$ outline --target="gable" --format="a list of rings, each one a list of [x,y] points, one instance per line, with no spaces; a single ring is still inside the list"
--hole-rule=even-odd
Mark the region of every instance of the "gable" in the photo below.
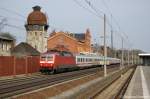
[[[50,41],[55,42],[53,41],[57,42],[60,41],[58,42],[68,41],[68,40],[73,42],[77,42],[77,40],[63,33],[58,33],[54,35],[53,36],[48,38],[48,42],[52,42]]]
[[[12,55],[17,56],[39,56],[40,54],[40,52],[39,52],[34,48],[30,45],[26,43],[22,42],[19,44],[11,50]]]
[[[79,34],[71,34],[62,32],[58,32],[52,35],[48,38],[48,49],[53,49],[58,47],[58,46],[62,48],[62,45],[65,49],[66,47],[70,52],[75,53],[82,52],[80,51],[86,52],[90,51],[90,43],[87,43],[91,41],[86,41],[86,35],[81,33]]]

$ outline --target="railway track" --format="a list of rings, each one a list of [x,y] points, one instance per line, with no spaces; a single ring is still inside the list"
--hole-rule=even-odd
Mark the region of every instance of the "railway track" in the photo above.
[[[120,77],[108,84],[107,85],[106,87],[102,88],[103,89],[93,95],[92,98],[93,99],[100,99],[105,97],[105,99],[123,99],[123,97],[130,82],[130,80],[131,80],[134,73],[136,69],[136,66],[134,66],[130,68],[126,71],[126,69],[123,73],[122,71],[122,77]],[[118,75],[120,75],[119,73]]]
[[[0,98],[2,98],[9,97],[14,95],[19,94],[33,90],[37,89],[51,85],[61,82],[76,78],[82,76],[80,75],[84,76],[99,71],[100,67],[99,69],[97,68],[93,68],[91,69],[83,70],[71,72],[58,74],[52,75],[40,75],[21,78],[13,79],[15,80],[9,79],[5,81],[3,80],[0,81]]]
[[[136,67],[135,67],[132,72],[123,85],[118,92],[114,98],[115,99],[123,99],[123,97],[125,93],[130,82],[133,76],[136,69]]]
[[[63,73],[52,75],[36,75],[22,78],[18,78],[13,80],[9,79],[5,80],[0,80],[0,98],[2,98],[11,97],[11,96],[23,93],[34,90],[44,87],[45,87],[56,84],[62,82],[69,80],[70,80],[84,76],[91,74],[93,74],[100,71],[102,72],[103,69],[98,67],[96,68],[94,68],[82,70],[71,72]],[[111,70],[110,68],[110,71],[117,70],[114,68]]]
[[[40,74],[35,74],[37,75],[32,76],[34,75],[30,76],[25,76],[13,78],[6,79],[4,80],[0,80],[0,84],[3,85],[5,85],[17,82],[25,81],[33,79],[37,79],[42,77],[46,77],[46,75],[43,75],[43,76]]]

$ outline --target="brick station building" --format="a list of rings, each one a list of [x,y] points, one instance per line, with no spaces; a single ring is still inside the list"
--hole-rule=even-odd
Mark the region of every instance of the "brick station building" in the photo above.
[[[50,35],[48,39],[48,50],[53,49],[62,50],[66,50],[71,52],[75,54],[82,52],[91,52],[91,37],[89,29],[87,29],[85,33],[73,33],[61,32],[63,31],[57,32],[53,31]]]

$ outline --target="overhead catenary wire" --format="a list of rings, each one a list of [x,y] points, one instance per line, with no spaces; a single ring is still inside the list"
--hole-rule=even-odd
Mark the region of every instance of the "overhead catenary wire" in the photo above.
[[[115,23],[116,24],[119,30],[119,31],[122,31],[121,28],[118,22],[112,13],[111,10],[109,9],[109,7],[105,1],[105,0],[102,0],[103,3],[108,11],[111,14],[111,16]],[[124,35],[123,37],[126,37],[124,38],[124,41],[127,41],[129,44],[130,47],[132,45],[127,34],[125,32],[120,32]],[[119,35],[122,36],[122,35]],[[126,38],[126,39],[125,39]]]
[[[113,15],[110,9],[109,8],[106,3],[104,2],[104,0],[103,0],[103,2],[109,12],[111,14],[112,18],[117,26],[119,31],[123,31],[121,30],[120,26]],[[99,14],[99,11],[100,13],[104,14],[104,12],[103,11],[99,10],[93,6],[93,4],[91,3],[91,1],[88,0],[85,0],[85,1],[91,7],[91,9],[93,9],[98,15],[101,15]],[[123,38],[125,40],[125,38],[129,41],[128,36],[125,34],[125,32],[121,32],[119,33],[118,31],[117,33],[118,33],[121,38]],[[107,19],[107,22],[106,22],[109,27],[112,28],[112,24],[108,21],[108,19]],[[120,33],[122,33],[121,35]],[[125,35],[123,36],[123,35]],[[126,37],[124,38],[124,37]]]
[[[78,0],[72,0],[78,5],[92,14],[100,18],[101,18],[103,17],[99,16],[100,15],[90,10],[86,7],[81,4]]]
[[[104,19],[104,14],[105,14],[104,12],[96,8],[95,6],[89,1],[88,0],[85,0],[85,1],[88,4],[88,6],[90,6],[90,7],[93,11],[95,11],[95,13],[97,13],[99,18],[100,17],[101,19]],[[106,22],[106,24],[111,28],[111,23],[108,21],[108,18]],[[107,17],[106,17],[107,18]]]
[[[22,28],[19,26],[8,24],[3,24],[9,27],[15,28],[21,30],[25,30],[25,28]]]
[[[24,22],[25,20],[12,17],[8,17],[3,15],[0,15],[0,18],[5,18],[9,20],[10,19],[12,21],[18,21],[16,22],[20,21],[18,22]]]
[[[15,11],[1,7],[0,6],[0,10],[6,11],[6,12],[14,14],[21,18],[21,19],[11,17],[7,17],[3,15],[0,15],[1,18],[12,19],[13,21],[17,21],[18,23],[18,21],[23,22],[25,22],[26,18],[25,16],[21,14],[16,11]],[[20,30],[24,30],[26,29],[22,28],[19,26],[14,25],[10,24],[6,24],[4,25],[10,27],[15,28]],[[54,27],[56,26],[50,25],[50,27],[52,27],[54,29],[61,30],[61,29]],[[47,17],[47,14],[46,15]]]
[[[107,76],[107,66],[106,62],[107,52],[106,37],[106,17],[105,13],[99,11],[92,5],[90,1],[86,0],[85,1],[95,12],[101,16],[100,14],[101,12],[103,15],[102,19],[104,20],[104,76]],[[99,12],[100,12],[100,13],[99,13]]]
[[[72,0],[75,2],[81,7],[93,14],[97,16],[98,17],[103,19],[102,15],[100,14],[104,14],[104,12],[100,10],[97,9],[91,2],[92,1],[86,0],[85,1],[90,7],[93,11],[92,11],[85,7],[77,0]],[[118,32],[114,32],[117,33],[124,41],[128,40],[126,41],[130,41],[128,37],[125,33],[126,32],[121,32],[122,31],[120,27],[120,26],[115,18],[109,8],[106,4],[105,1],[104,3],[106,7],[109,11],[109,12],[112,16],[112,20],[113,19],[115,23],[118,28],[118,29],[120,32],[116,31]],[[107,22],[106,22],[109,27],[112,28],[112,26],[110,22],[109,22],[107,18]],[[131,46],[131,43],[130,44]]]
[[[128,37],[125,33],[126,32],[121,32],[119,33],[118,31],[118,33],[120,36],[122,40],[122,44],[124,41],[128,41],[129,44],[130,43],[129,46],[131,44],[129,41],[130,41]],[[94,7],[90,1],[86,0],[85,1],[91,8],[92,9],[94,10],[92,11],[96,11],[94,12],[101,16],[99,12],[100,12],[105,15],[104,13],[100,11],[96,8]],[[121,30],[120,26],[112,14],[111,12],[111,15],[113,19],[114,19],[117,26],[119,30],[120,32]],[[109,24],[108,20],[107,23],[112,29],[112,24]],[[122,51],[123,49],[124,47],[122,47]],[[112,12],[110,10],[108,11]],[[123,44],[121,45],[123,46]],[[124,37],[125,37],[125,38],[124,39]]]
[[[16,15],[24,19],[25,17],[26,19],[26,17],[16,11],[15,11],[1,7],[0,6],[0,10],[4,10],[5,11]]]
[[[100,14],[106,14],[104,12],[95,8],[90,1],[86,0],[84,1],[97,13],[102,19],[103,17],[104,16]]]

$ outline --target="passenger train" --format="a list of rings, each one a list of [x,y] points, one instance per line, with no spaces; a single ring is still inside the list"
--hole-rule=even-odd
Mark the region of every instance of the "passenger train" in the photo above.
[[[104,65],[104,57],[96,54],[95,53],[91,54],[87,53],[81,53],[77,55],[73,55],[72,53],[65,51],[57,51],[52,50],[42,54],[40,58],[40,71],[43,73],[54,73],[58,71],[61,71],[75,69],[81,69]],[[120,64],[120,59],[107,57],[106,59],[106,63],[107,65]]]

